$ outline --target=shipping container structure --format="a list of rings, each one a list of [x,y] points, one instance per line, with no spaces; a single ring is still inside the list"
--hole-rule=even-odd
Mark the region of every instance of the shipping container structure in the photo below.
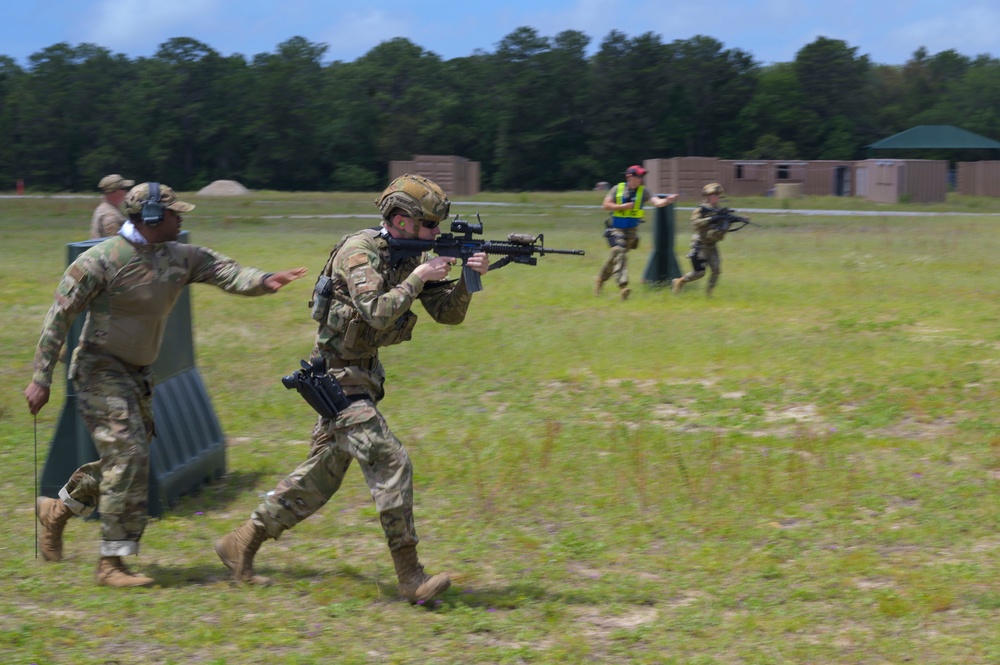
[[[691,201],[701,199],[701,188],[707,183],[719,181],[718,159],[713,157],[676,157],[668,159],[653,159],[644,161],[643,165],[648,172],[645,178],[645,184],[655,194],[679,194],[681,200]]]
[[[957,181],[956,192],[963,195],[1000,197],[1000,161],[980,161],[976,162],[958,162],[957,167]]]
[[[855,162],[855,194],[879,203],[896,203],[900,201],[925,203],[945,201],[948,187],[948,160],[884,159],[872,159]]]
[[[646,160],[643,165],[648,169],[647,184],[660,192],[677,192],[683,200],[699,200],[702,186],[710,182],[719,182],[728,194],[735,196],[765,196],[773,194],[777,185],[786,184],[800,185],[794,190],[804,195],[819,196],[850,196],[854,194],[853,184],[854,162],[829,160],[722,160],[711,157],[677,157],[668,159]]]
[[[448,155],[414,155],[411,161],[389,161],[389,175],[390,181],[406,173],[421,175],[434,181],[450,196],[471,196],[481,192],[481,171],[480,162],[471,161],[463,157]]]

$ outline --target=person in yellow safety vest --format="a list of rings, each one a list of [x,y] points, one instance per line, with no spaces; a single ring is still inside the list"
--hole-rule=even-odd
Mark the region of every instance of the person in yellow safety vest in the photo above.
[[[643,204],[650,203],[656,207],[662,207],[675,202],[678,197],[677,193],[666,196],[651,195],[646,189],[642,180],[648,171],[641,166],[633,165],[625,170],[625,181],[612,188],[603,200],[602,209],[611,212],[611,216],[605,223],[606,227],[605,234],[611,249],[608,257],[595,281],[595,295],[599,295],[604,282],[615,276],[620,290],[619,295],[622,300],[626,300],[631,293],[627,265],[627,251],[638,248],[638,225],[644,221]]]

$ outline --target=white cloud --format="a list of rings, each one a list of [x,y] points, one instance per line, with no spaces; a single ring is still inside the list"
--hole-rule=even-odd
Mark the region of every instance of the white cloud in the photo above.
[[[332,24],[321,33],[320,41],[328,44],[329,48],[327,55],[330,59],[354,60],[381,43],[397,37],[403,37],[432,51],[426,44],[425,35],[413,34],[420,30],[415,23],[404,15],[391,13],[383,10],[372,8],[349,12],[336,13]]]
[[[951,49],[969,57],[984,53],[997,54],[998,40],[997,36],[1000,32],[1000,9],[983,4],[959,8],[941,9],[939,15],[926,17],[897,27],[888,33],[888,42],[898,49],[908,49],[909,55],[922,45],[932,54]]]
[[[148,51],[153,51],[163,42],[173,37],[191,33],[209,17],[213,17],[218,5],[218,0],[171,0],[151,3],[140,0],[101,0],[94,3],[93,18],[84,27],[82,40],[99,44],[113,50],[133,52],[145,44],[149,44]]]

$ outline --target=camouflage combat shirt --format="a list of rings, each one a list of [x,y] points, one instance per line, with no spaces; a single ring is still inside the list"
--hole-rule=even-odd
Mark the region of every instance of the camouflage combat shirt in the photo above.
[[[93,213],[90,230],[90,238],[95,239],[113,236],[118,233],[121,227],[127,219],[121,210],[104,200],[97,207]]]
[[[35,354],[33,380],[43,386],[51,385],[54,368],[72,323],[80,313],[89,308],[76,352],[100,353],[111,355],[130,365],[141,367],[152,364],[158,355],[167,319],[185,286],[191,283],[210,283],[232,293],[253,296],[271,293],[262,283],[269,274],[256,268],[244,268],[231,259],[206,248],[177,242],[134,244],[119,235],[93,246],[77,258],[67,269],[55,293],[55,299],[46,317]]]
[[[725,237],[725,233],[713,228],[712,223],[712,217],[718,212],[720,208],[711,206],[707,204],[701,204],[692,211],[691,218],[691,223],[695,232],[692,237],[692,247],[704,247],[713,246]]]
[[[323,272],[333,282],[329,310],[320,319],[313,355],[326,357],[334,374],[346,388],[353,386],[364,390],[377,399],[381,397],[385,373],[378,360],[378,348],[410,340],[417,318],[411,309],[417,299],[437,323],[453,325],[463,322],[472,297],[463,280],[425,283],[412,272],[421,262],[418,258],[406,259],[390,266],[388,244],[383,230],[366,229],[346,237],[332,254]]]

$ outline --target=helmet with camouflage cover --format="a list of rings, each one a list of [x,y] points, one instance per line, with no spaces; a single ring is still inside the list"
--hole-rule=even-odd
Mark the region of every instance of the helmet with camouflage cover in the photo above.
[[[715,194],[720,196],[724,194],[724,191],[720,183],[709,183],[704,186],[702,190],[702,196],[707,197],[707,196]]]
[[[445,193],[439,186],[429,179],[419,175],[405,174],[395,179],[379,196],[374,203],[380,208],[383,218],[387,220],[394,209],[402,209],[406,215],[415,219],[442,222],[449,216],[450,202]]]

